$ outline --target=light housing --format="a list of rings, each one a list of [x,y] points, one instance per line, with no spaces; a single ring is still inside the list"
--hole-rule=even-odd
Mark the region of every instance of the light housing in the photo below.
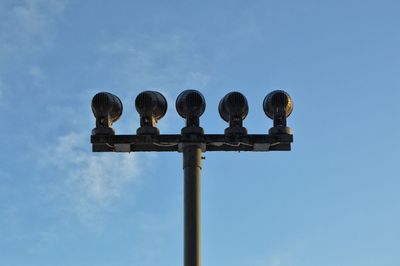
[[[222,98],[219,104],[219,113],[222,119],[229,123],[229,127],[225,129],[225,135],[247,135],[247,129],[243,127],[243,121],[246,117],[248,113],[249,109],[247,100],[245,96],[239,92],[234,91],[229,93]]]
[[[200,116],[204,113],[206,106],[206,102],[203,95],[199,91],[195,90],[186,90],[178,95],[176,102],[176,109],[179,115],[186,120],[186,128],[183,129],[182,133],[202,133],[203,131],[199,124],[199,120]]]
[[[107,92],[100,92],[93,97],[91,104],[91,108],[94,115],[96,119],[96,127],[92,131],[92,135],[114,135],[115,133],[112,127],[112,124],[119,119],[122,114],[123,108],[122,102],[117,96]]]
[[[265,113],[269,118],[273,119],[273,126],[270,130],[270,134],[280,134],[282,133],[287,134],[291,134],[291,129],[287,127],[286,118],[289,117],[293,110],[293,102],[289,94],[282,90],[275,90],[266,96],[263,102],[263,108]]]
[[[137,135],[159,135],[159,130],[156,126],[158,121],[166,114],[167,108],[167,102],[164,96],[160,93],[156,91],[143,91],[136,97],[135,101],[135,105],[136,109],[140,116],[140,128],[137,129]]]

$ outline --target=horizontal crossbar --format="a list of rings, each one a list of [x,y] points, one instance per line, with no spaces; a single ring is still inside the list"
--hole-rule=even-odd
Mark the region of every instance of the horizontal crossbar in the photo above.
[[[290,151],[293,140],[293,135],[287,134],[268,135],[266,134],[251,134],[243,136],[230,136],[222,134],[184,135],[174,135],[92,135],[91,140],[93,152],[149,152],[153,151],[160,152],[171,152],[176,151],[181,152],[184,145],[193,144],[201,144],[204,151],[256,151],[260,152],[264,151]]]

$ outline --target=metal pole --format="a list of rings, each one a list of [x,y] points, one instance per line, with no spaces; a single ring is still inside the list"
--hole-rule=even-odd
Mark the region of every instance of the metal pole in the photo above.
[[[183,148],[183,158],[184,180],[184,266],[201,266],[200,229],[200,187],[201,161],[202,149],[200,144],[186,144]]]

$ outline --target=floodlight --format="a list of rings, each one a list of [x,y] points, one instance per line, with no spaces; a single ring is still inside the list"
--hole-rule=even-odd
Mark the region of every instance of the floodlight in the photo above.
[[[199,127],[199,118],[204,112],[206,107],[206,103],[204,97],[199,91],[195,90],[185,90],[177,96],[176,105],[176,110],[180,116],[186,119],[186,127]]]
[[[92,131],[92,135],[111,135],[115,134],[114,130],[111,127],[113,123],[119,119],[122,114],[123,106],[121,100],[116,96],[110,93],[106,92],[100,92],[93,97],[91,105],[92,110],[94,115],[96,119],[96,127]]]
[[[270,133],[273,134],[280,133],[284,133],[291,134],[291,130],[287,126],[286,122],[286,118],[290,115],[293,109],[293,102],[289,94],[282,90],[275,90],[267,95],[264,100],[263,104],[263,108],[265,113],[269,118],[273,119],[273,123],[274,127],[270,129]]]
[[[143,91],[136,97],[135,104],[136,109],[140,116],[140,128],[137,129],[137,135],[144,135],[148,134],[153,135],[159,135],[159,130],[156,126],[158,120],[162,118],[165,114],[167,110],[167,102],[164,96],[160,93],[156,91]]]
[[[230,92],[222,98],[219,104],[219,113],[222,119],[229,123],[229,127],[225,129],[225,134],[230,135],[247,135],[247,130],[243,126],[243,121],[246,117],[248,113],[249,109],[247,100],[245,96],[239,92]]]

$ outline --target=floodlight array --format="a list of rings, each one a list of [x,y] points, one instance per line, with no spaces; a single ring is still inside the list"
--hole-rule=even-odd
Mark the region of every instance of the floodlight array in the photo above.
[[[140,126],[137,130],[137,135],[150,136],[160,135],[160,130],[156,127],[158,121],[166,115],[168,105],[166,99],[160,92],[154,91],[143,91],[136,97],[135,104],[136,109],[140,117]],[[123,105],[120,99],[116,96],[107,92],[102,92],[95,95],[92,100],[92,110],[96,120],[96,126],[92,131],[92,136],[116,135],[111,125],[122,116]],[[249,109],[248,103],[246,97],[240,92],[235,91],[229,93],[222,98],[218,106],[220,117],[230,125],[225,130],[224,134],[228,136],[247,136],[247,130],[243,125],[243,121],[247,116]],[[186,126],[182,130],[181,134],[205,134],[200,125],[199,117],[204,113],[206,106],[206,102],[204,97],[198,90],[186,90],[179,94],[176,100],[176,109],[179,115],[186,120]],[[287,92],[280,90],[275,90],[268,94],[263,101],[263,108],[266,115],[273,120],[273,126],[269,131],[269,135],[286,134],[291,134],[291,130],[287,125],[286,119],[291,113],[293,109],[293,101]]]

